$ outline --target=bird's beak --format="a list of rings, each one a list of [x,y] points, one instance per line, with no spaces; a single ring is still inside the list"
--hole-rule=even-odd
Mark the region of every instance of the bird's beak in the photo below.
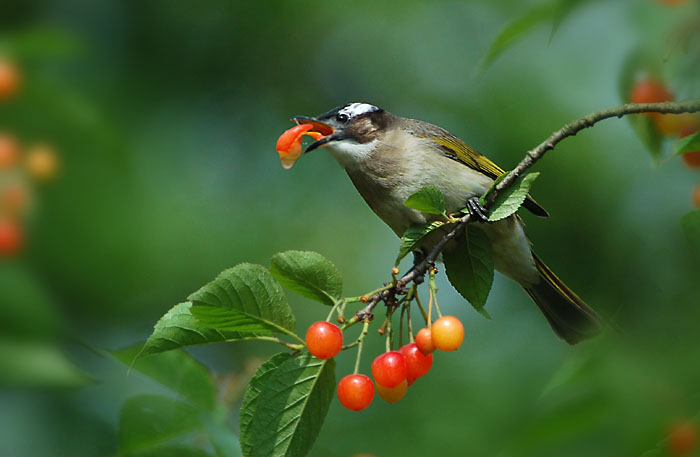
[[[320,133],[322,137],[313,143],[312,143],[305,149],[304,153],[307,153],[313,150],[324,146],[330,142],[340,139],[340,138],[333,127],[312,117],[302,116],[295,116],[290,119],[298,124],[309,124],[313,126],[312,131]]]

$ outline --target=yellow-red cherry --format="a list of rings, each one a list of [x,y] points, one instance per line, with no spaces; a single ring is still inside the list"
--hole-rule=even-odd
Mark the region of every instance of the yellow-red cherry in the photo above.
[[[339,327],[329,322],[324,321],[320,321],[311,325],[307,331],[305,339],[310,353],[320,359],[330,359],[339,353],[342,348],[343,342],[343,336]]]
[[[433,363],[433,354],[424,355],[418,348],[416,343],[411,343],[402,347],[399,352],[403,354],[406,359],[408,371],[407,378],[412,385],[412,382],[428,373]]]
[[[385,387],[392,388],[398,385],[408,377],[408,368],[405,356],[401,353],[397,351],[390,351],[376,357],[371,366],[372,374],[376,383]]]
[[[376,390],[380,397],[387,402],[393,404],[399,402],[405,395],[407,391],[408,387],[408,383],[406,379],[398,385],[392,388],[385,387],[379,384],[376,385]]]
[[[460,320],[453,316],[443,316],[434,322],[431,329],[432,341],[436,349],[448,352],[453,351],[459,348],[463,341],[465,333],[464,328]]]
[[[344,407],[353,411],[359,411],[364,409],[371,403],[374,396],[374,385],[372,381],[368,376],[360,374],[352,374],[342,378],[338,384],[337,389],[337,393],[339,401]]]
[[[423,355],[427,355],[435,351],[435,348],[432,341],[432,334],[430,329],[426,328],[421,328],[418,332],[415,339],[416,345],[420,351]]]

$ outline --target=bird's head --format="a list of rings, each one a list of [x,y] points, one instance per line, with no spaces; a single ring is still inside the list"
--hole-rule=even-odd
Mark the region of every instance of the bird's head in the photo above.
[[[309,124],[313,126],[312,131],[320,132],[323,136],[308,146],[304,152],[307,153],[319,148],[327,147],[343,165],[349,165],[360,161],[369,156],[388,129],[391,123],[392,115],[382,109],[367,103],[350,103],[331,110],[316,117],[298,116],[293,117],[292,120],[300,124]]]

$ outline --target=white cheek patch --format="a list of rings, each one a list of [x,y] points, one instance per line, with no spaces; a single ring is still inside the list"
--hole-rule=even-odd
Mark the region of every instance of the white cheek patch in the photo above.
[[[380,110],[376,106],[365,103],[351,103],[340,110],[338,114],[343,114],[348,116],[348,118],[352,118],[369,112],[374,112]]]
[[[347,169],[353,169],[357,167],[366,159],[371,155],[379,141],[375,140],[364,144],[349,141],[333,142],[327,146],[331,153],[342,166]]]

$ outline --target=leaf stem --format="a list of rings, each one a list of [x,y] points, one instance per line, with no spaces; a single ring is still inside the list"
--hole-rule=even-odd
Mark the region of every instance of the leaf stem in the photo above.
[[[257,340],[274,342],[282,345],[290,349],[297,351],[301,350],[306,346],[303,344],[295,344],[287,342],[276,337],[256,336],[257,337],[243,338],[235,341],[248,340]]]

